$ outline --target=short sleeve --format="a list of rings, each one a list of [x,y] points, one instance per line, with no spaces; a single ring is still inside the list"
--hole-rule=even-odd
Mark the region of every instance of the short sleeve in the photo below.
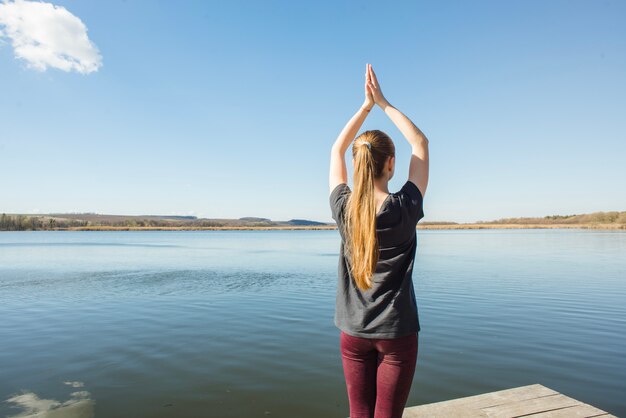
[[[333,219],[339,224],[342,220],[346,197],[348,196],[351,191],[349,187],[346,183],[340,183],[333,190],[330,195],[329,200],[332,216]]]
[[[418,187],[412,181],[408,180],[400,190],[401,204],[404,206],[409,218],[413,224],[417,224],[418,221],[424,217],[423,206],[423,197]]]

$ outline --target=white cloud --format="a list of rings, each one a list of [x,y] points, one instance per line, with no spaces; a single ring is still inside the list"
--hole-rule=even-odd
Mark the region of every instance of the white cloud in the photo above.
[[[50,3],[20,0],[10,1],[6,0],[0,4],[0,38],[4,36],[10,39],[16,58],[24,59],[29,67],[43,72],[50,66],[67,72],[74,71],[85,74],[97,71],[102,64],[102,58],[96,46],[88,39],[86,27],[80,19],[61,6],[56,6]]]

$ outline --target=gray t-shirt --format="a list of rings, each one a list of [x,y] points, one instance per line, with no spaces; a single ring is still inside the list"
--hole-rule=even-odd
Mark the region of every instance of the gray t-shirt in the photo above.
[[[355,336],[369,338],[397,338],[421,331],[412,278],[413,265],[417,246],[416,225],[424,215],[422,194],[414,183],[408,180],[398,192],[389,194],[376,216],[376,228],[380,253],[376,269],[372,279],[373,287],[364,291],[359,290],[350,274],[348,267],[349,260],[344,253],[345,236],[343,216],[346,202],[351,190],[347,184],[341,182],[330,194],[330,204],[333,218],[337,223],[341,239],[340,255],[338,266],[338,284],[336,298],[335,325],[346,333]]]

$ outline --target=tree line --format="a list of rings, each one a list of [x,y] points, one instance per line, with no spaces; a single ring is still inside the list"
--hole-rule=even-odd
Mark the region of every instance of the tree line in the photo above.
[[[59,228],[64,228],[82,226],[87,226],[89,222],[82,220],[56,219],[37,216],[17,215],[8,215],[4,213],[0,215],[0,230],[7,231],[41,230],[51,230]]]
[[[490,221],[479,221],[475,223],[502,224],[626,224],[626,212],[612,211],[608,212],[597,212],[586,214],[558,215],[552,215],[541,218],[537,217],[507,218]]]
[[[228,226],[227,222],[208,220],[196,220],[190,219],[186,220],[182,219],[173,221],[154,219],[134,219],[104,220],[90,221],[82,219],[56,218],[48,216],[8,215],[4,213],[0,215],[0,231],[51,230],[90,226],[95,227],[101,226],[106,227],[215,227]]]

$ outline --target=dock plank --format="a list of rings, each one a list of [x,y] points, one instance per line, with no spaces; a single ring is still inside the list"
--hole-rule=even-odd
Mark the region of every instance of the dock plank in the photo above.
[[[588,404],[580,403],[582,404],[576,406],[563,408],[551,411],[542,412],[524,416],[530,418],[585,418],[592,417],[597,418],[613,417],[606,412]]]
[[[555,391],[540,384],[532,384],[524,386],[460,398],[405,408],[402,418],[449,417],[469,418],[516,417],[552,418],[569,417],[614,417],[606,412]]]
[[[559,409],[581,405],[581,402],[561,394],[557,394],[530,399],[515,401],[500,405],[484,408],[482,409],[488,417],[514,417]]]
[[[455,416],[472,417],[483,417],[488,416],[480,409],[488,407],[499,405],[521,400],[538,398],[538,397],[558,394],[558,392],[539,384],[529,385],[476,395],[423,405],[406,408],[402,418],[418,418],[436,416],[453,416],[443,414],[449,410],[455,410]]]
[[[534,385],[522,386],[516,388],[506,389],[495,392],[483,393],[479,395],[470,396],[439,402],[407,408],[405,410],[405,414],[407,418],[428,416],[427,411],[432,409],[433,411],[438,410],[442,407],[459,409],[460,408],[474,410],[521,400],[538,398],[538,397],[558,394],[558,392],[544,386],[535,383]],[[419,413],[419,415],[410,415],[415,412]],[[486,415],[477,415],[481,417]]]

